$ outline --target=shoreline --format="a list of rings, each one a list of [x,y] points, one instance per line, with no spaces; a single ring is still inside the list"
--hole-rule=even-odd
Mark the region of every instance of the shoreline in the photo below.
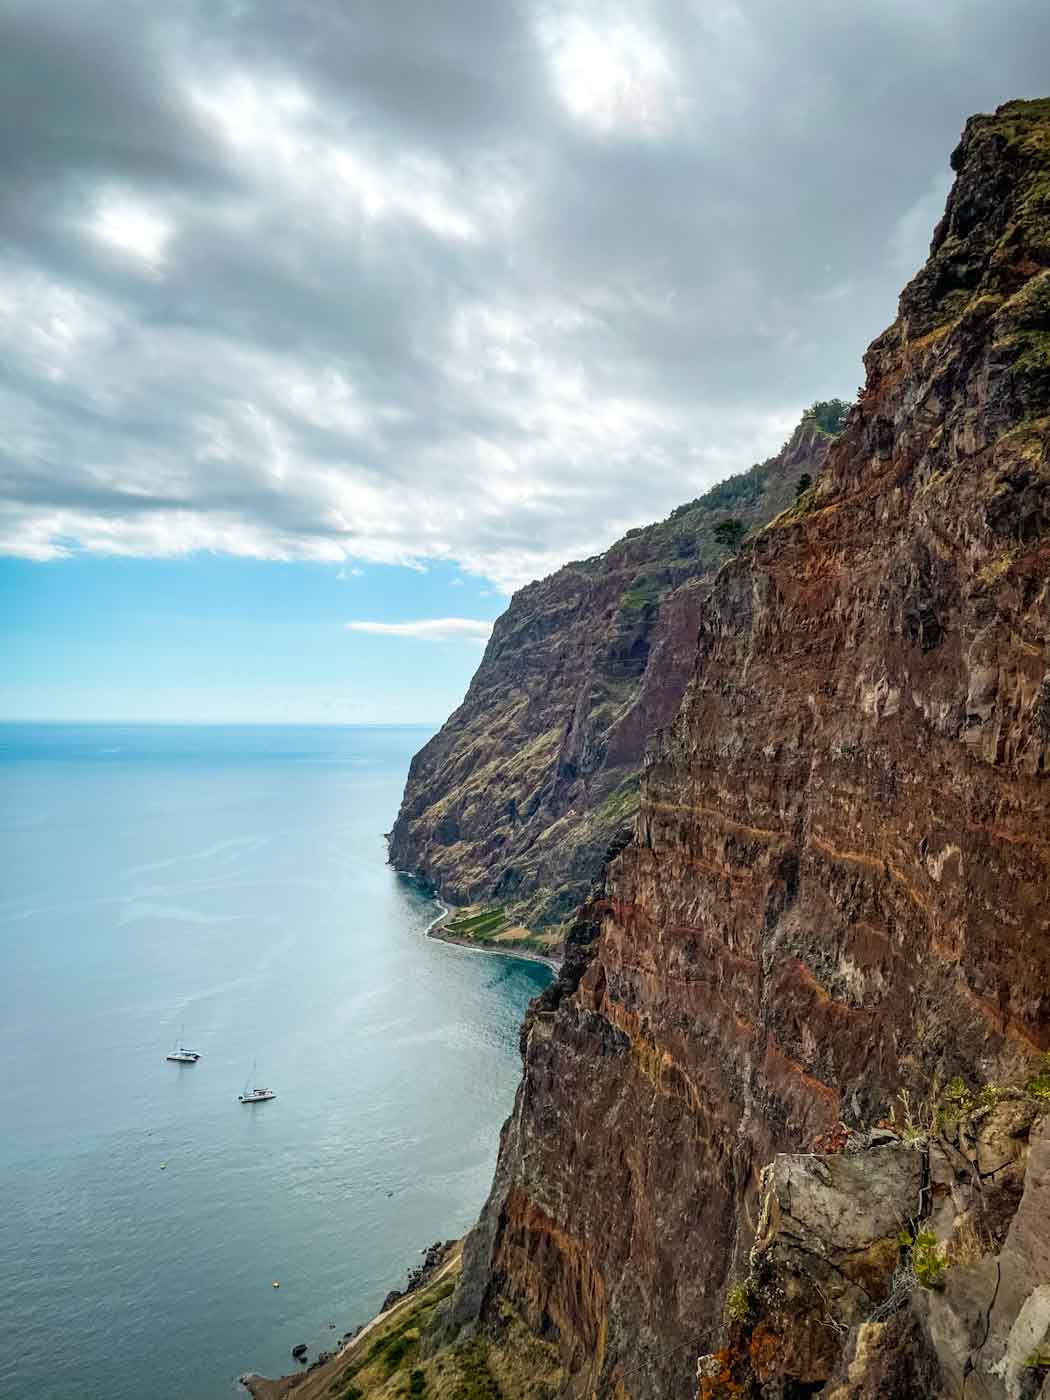
[[[418,1295],[443,1279],[461,1263],[463,1240],[458,1240],[449,1255],[420,1289],[411,1290],[401,1296],[386,1312],[380,1311],[362,1326],[353,1337],[343,1340],[340,1346],[320,1364],[275,1378],[265,1377],[253,1371],[238,1376],[239,1387],[255,1400],[283,1400],[313,1377],[311,1373],[323,1371],[325,1381],[355,1351],[364,1338],[410,1305],[418,1301]],[[430,896],[440,911],[424,928],[424,936],[467,951],[519,959],[545,965],[557,976],[561,967],[560,960],[529,950],[512,947],[495,948],[442,931],[442,925],[456,912],[435,893]],[[412,872],[394,868],[396,873],[418,882],[418,878]]]
[[[511,957],[547,965],[556,976],[561,970],[561,961],[534,951],[510,945],[498,948],[483,944],[466,936],[456,935],[442,930],[442,925],[455,912],[435,894],[434,899],[441,906],[441,911],[427,926],[424,932],[425,936],[465,950],[497,956]]]
[[[326,1395],[333,1375],[359,1347],[366,1337],[401,1314],[418,1307],[438,1284],[461,1267],[463,1243],[462,1239],[452,1242],[448,1255],[431,1275],[415,1288],[406,1292],[385,1311],[380,1311],[325,1359],[316,1361],[310,1366],[272,1379],[254,1372],[246,1373],[238,1377],[238,1384],[254,1400],[282,1400],[301,1387],[307,1387],[310,1392],[322,1386]]]
[[[527,949],[523,949],[510,945],[504,948],[494,948],[482,945],[467,938],[442,932],[436,925],[428,930],[426,936],[445,943],[450,946],[457,947],[470,951],[496,956],[511,957],[544,965],[550,968],[556,976],[560,971],[562,963],[558,960]]]
[[[546,965],[557,976],[561,969],[561,960],[532,950],[509,945],[505,947],[493,947],[464,936],[459,936],[442,931],[442,926],[455,912],[436,894],[430,896],[441,910],[424,930],[424,936],[465,950],[497,956],[511,957]],[[395,872],[419,883],[419,878],[410,871],[395,868]]]

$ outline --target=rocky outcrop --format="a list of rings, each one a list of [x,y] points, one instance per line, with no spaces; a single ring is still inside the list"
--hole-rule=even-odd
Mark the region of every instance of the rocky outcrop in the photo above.
[[[457,1246],[459,1241],[452,1240],[444,1242],[437,1241],[423,1251],[423,1257],[420,1264],[408,1270],[407,1280],[404,1289],[393,1289],[388,1292],[380,1306],[380,1313],[385,1313],[399,1301],[426,1285],[451,1257]]]
[[[1049,1283],[1045,1130],[1001,1122],[962,1174],[1015,1173],[974,1261],[974,1285],[933,1289],[930,1304],[872,1318],[899,1264],[895,1210],[916,1223],[960,1188],[956,1159],[872,1141],[861,1167],[846,1156],[797,1156],[860,1133],[906,1104],[935,1101],[951,1082],[1023,1084],[1050,1035],[1050,101],[972,119],[952,160],[958,176],[926,266],[902,294],[898,319],[866,355],[867,383],[817,482],[724,567],[699,610],[695,668],[679,709],[648,755],[635,836],[613,859],[570,932],[561,976],[534,1005],[523,1034],[524,1072],[487,1207],[465,1250],[464,1274],[446,1329],[495,1329],[508,1312],[559,1350],[563,1396],[682,1400],[697,1394],[697,1359],[723,1350],[732,1335],[725,1311],[775,1208],[772,1256],[782,1278],[811,1257],[810,1238],[827,1239],[807,1304],[828,1300],[796,1334],[770,1327],[778,1358],[740,1381],[758,1395],[925,1395],[1012,1398],[1034,1392],[1018,1360],[1029,1340],[1037,1354]],[[468,798],[470,775],[495,761],[480,790],[531,781],[504,757],[502,730],[481,741],[468,752],[442,740],[418,763],[395,850],[415,849],[435,879],[446,879],[445,851],[482,849]],[[529,667],[601,673],[558,612],[579,607],[606,564],[525,591],[510,609],[456,727],[465,733],[513,650],[517,705],[542,707],[543,681]],[[543,773],[520,815],[556,823],[590,749],[561,709],[521,765]],[[452,777],[446,827],[426,846],[410,847],[418,796],[443,771]],[[530,879],[546,879],[538,834],[529,844]],[[484,884],[487,860],[471,863],[464,894]],[[514,850],[514,824],[499,828],[504,849]],[[604,606],[618,615],[618,581]],[[544,647],[557,634],[572,653]]]
[[[1050,1376],[1050,1124],[1044,1115],[1050,1103],[1007,1089],[1004,1099],[979,1107],[948,1134],[917,1134],[908,1143],[885,1133],[879,1145],[853,1140],[841,1155],[778,1156],[763,1175],[761,1215],[745,1278],[729,1297],[729,1345],[698,1360],[699,1400],[771,1399],[788,1394],[821,1394],[828,1400],[917,1400],[921,1397],[979,1397],[983,1400],[1032,1400]]]
[[[727,551],[712,536],[716,524],[733,517],[757,528],[793,501],[800,476],[818,471],[833,438],[805,420],[776,457],[724,483],[656,525],[632,531],[602,555],[567,565],[552,576],[522,589],[499,620],[464,702],[414,760],[389,847],[392,864],[429,880],[450,903],[496,905],[507,912],[503,925],[541,931],[570,919],[600,867],[602,853],[618,831],[631,829],[638,807],[639,772],[646,737],[674,717],[695,663],[696,637],[704,598]]]

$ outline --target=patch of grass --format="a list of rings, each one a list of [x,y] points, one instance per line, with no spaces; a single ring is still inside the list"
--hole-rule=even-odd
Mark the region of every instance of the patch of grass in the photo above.
[[[488,1344],[481,1339],[475,1339],[456,1348],[453,1354],[458,1373],[455,1385],[451,1393],[450,1400],[503,1400],[502,1392],[488,1365]]]
[[[942,296],[938,304],[938,310],[944,315],[946,319],[953,322],[957,321],[967,309],[974,295],[973,289],[965,287],[956,287]]]
[[[980,582],[986,585],[991,585],[1006,573],[1017,558],[1020,552],[1019,547],[1013,546],[996,555],[986,562],[978,572],[977,576]]]
[[[359,1369],[359,1363],[352,1363],[341,1371],[328,1386],[328,1394],[337,1397],[337,1400],[361,1400],[362,1392],[351,1382]]]
[[[739,1324],[745,1322],[750,1314],[752,1301],[750,1289],[746,1280],[733,1286],[727,1293],[725,1307],[725,1317],[730,1323]]]
[[[620,610],[626,612],[641,611],[658,604],[668,590],[668,585],[660,579],[650,575],[643,574],[638,576],[620,598]]]
[[[387,1379],[402,1368],[406,1361],[413,1361],[419,1353],[419,1316],[413,1314],[403,1326],[387,1333],[372,1344],[370,1350],[358,1367],[358,1371],[364,1371],[365,1366],[379,1366]]]
[[[943,1092],[934,1115],[933,1126],[939,1131],[952,1130],[958,1123],[983,1109],[987,1109],[1007,1100],[1018,1100],[1025,1097],[1050,1108],[1050,1051],[1036,1060],[1026,1082],[1003,1085],[991,1083],[974,1089],[960,1075],[952,1079]]]
[[[364,1394],[357,1386],[350,1382],[343,1384],[348,1373],[344,1372],[342,1376],[328,1386],[328,1394],[338,1397],[337,1400],[364,1400]],[[349,1368],[350,1373],[356,1373],[355,1368]]]
[[[1050,271],[1045,271],[1028,280],[1013,296],[1002,305],[997,322],[1006,325],[1012,323],[1018,330],[1039,330],[1050,324]]]
[[[947,1256],[952,1266],[962,1266],[975,1264],[993,1248],[992,1242],[977,1225],[971,1216],[967,1216],[954,1227],[953,1235],[947,1247]]]
[[[602,822],[618,822],[632,816],[638,809],[640,797],[640,780],[637,773],[620,784],[607,795],[597,810],[596,815]]]
[[[955,1076],[946,1087],[934,1115],[933,1125],[939,1130],[949,1129],[961,1120],[982,1109],[990,1108],[1003,1101],[1020,1098],[1024,1091],[1014,1086],[989,1083],[977,1089],[972,1088],[959,1076]]]
[[[435,1284],[425,1285],[389,1319],[381,1319],[373,1332],[361,1340],[345,1365],[340,1366],[327,1388],[327,1395],[336,1400],[363,1400],[378,1394],[424,1395],[426,1391],[413,1390],[411,1377],[417,1371],[426,1378],[418,1359],[420,1346],[437,1306],[455,1290],[456,1278],[454,1273]]]
[[[486,939],[505,928],[507,921],[503,907],[484,910],[474,915],[458,916],[446,924],[447,932],[479,939]]]
[[[955,1076],[945,1088],[935,1114],[935,1125],[939,1131],[950,1128],[962,1118],[966,1117],[976,1106],[973,1092],[961,1076]]]
[[[1025,1085],[1025,1092],[1028,1097],[1041,1104],[1050,1104],[1050,1052],[1043,1055],[1037,1065],[1036,1071],[1027,1081]]]
[[[926,1142],[934,1123],[934,1115],[928,1107],[913,1106],[908,1091],[902,1091],[898,1096],[902,1112],[900,1131],[902,1140],[909,1145],[919,1145]],[[896,1121],[896,1110],[894,1106],[892,1113],[893,1120]]]
[[[736,474],[719,483],[704,495],[673,510],[667,519],[676,520],[698,508],[709,511],[746,507],[755,503],[762,493],[763,483],[757,470],[753,468],[747,472]]]

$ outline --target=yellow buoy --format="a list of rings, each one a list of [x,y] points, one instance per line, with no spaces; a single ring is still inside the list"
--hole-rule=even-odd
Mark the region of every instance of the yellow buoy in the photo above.
[[[279,1288],[281,1286],[280,1285],[279,1281],[274,1281],[272,1285],[275,1289]]]
[[[162,1170],[166,1169],[166,1163],[161,1163],[160,1165],[160,1169]]]

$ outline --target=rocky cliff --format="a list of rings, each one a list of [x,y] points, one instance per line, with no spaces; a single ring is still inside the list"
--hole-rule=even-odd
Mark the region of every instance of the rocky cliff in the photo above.
[[[866,386],[817,483],[726,564],[676,644],[699,632],[685,697],[647,759],[635,837],[613,857],[571,931],[562,975],[534,1006],[523,1032],[524,1072],[487,1208],[466,1246],[464,1272],[446,1328],[497,1336],[510,1315],[559,1350],[562,1395],[675,1399],[704,1395],[1015,1397],[1036,1392],[1047,1374],[1050,1282],[1046,1128],[1038,1125],[1050,1088],[1038,1058],[1050,1041],[1050,101],[1013,104],[970,121],[951,162],[958,175],[925,267],[903,292],[897,320],[868,350]],[[517,655],[514,706],[542,716],[545,686],[561,695],[569,670],[585,676],[511,767],[506,820],[491,835],[512,853],[522,820],[556,824],[616,751],[608,724],[598,763],[588,722],[612,662],[656,655],[655,637],[619,620],[594,649],[557,617],[602,592],[591,618],[621,619],[632,544],[614,578],[603,559],[526,590],[512,606],[454,729],[465,735],[500,664]],[[461,865],[465,897],[488,887],[483,842],[466,797],[473,771],[493,793],[509,750],[503,726],[460,749],[442,737],[416,767],[396,846],[440,879],[453,879],[446,851],[477,852]],[[997,1126],[1011,1189],[997,1189],[1004,1166],[943,1137],[945,1096],[973,1111],[1019,1105],[1017,1123]],[[443,772],[451,777],[447,829],[431,823],[428,846],[408,842],[420,795]],[[547,879],[539,828],[504,868]],[[676,707],[671,693],[644,713],[658,722]]]
[[[717,523],[734,517],[756,529],[793,502],[800,476],[818,471],[833,438],[806,419],[777,456],[724,483],[656,525],[632,531],[600,556],[576,562],[521,590],[500,618],[463,704],[412,762],[402,807],[390,839],[391,862],[430,881],[449,902],[499,908],[501,927],[523,926],[522,934],[557,928],[581,903],[615,834],[631,829],[638,807],[639,771],[647,735],[673,718],[691,674],[702,603],[728,550],[713,538]]]
[[[624,593],[643,594],[665,547],[627,540],[603,559],[572,567],[514,600],[458,719],[418,760],[393,848],[473,899],[496,869],[528,872],[534,898],[542,888],[545,813],[559,842],[571,807],[556,796],[615,768],[617,724],[649,693],[644,721],[657,720],[633,832],[621,827],[570,930],[560,977],[533,1003],[522,1033],[523,1073],[486,1208],[464,1247],[461,1279],[449,1297],[430,1295],[417,1323],[392,1310],[388,1334],[317,1372],[309,1391],[343,1400],[410,1395],[575,1400],[1050,1400],[1050,101],[1012,104],[969,122],[952,162],[958,175],[925,267],[903,292],[897,320],[868,350],[866,386],[816,481],[723,566],[666,654],[678,679],[662,698],[659,632],[674,610],[624,620]],[[487,849],[482,820],[506,782],[506,810]],[[488,729],[484,700],[504,682],[515,693]],[[617,695],[595,745],[591,695]],[[606,623],[594,646],[573,615]],[[670,602],[679,579],[659,575]]]

